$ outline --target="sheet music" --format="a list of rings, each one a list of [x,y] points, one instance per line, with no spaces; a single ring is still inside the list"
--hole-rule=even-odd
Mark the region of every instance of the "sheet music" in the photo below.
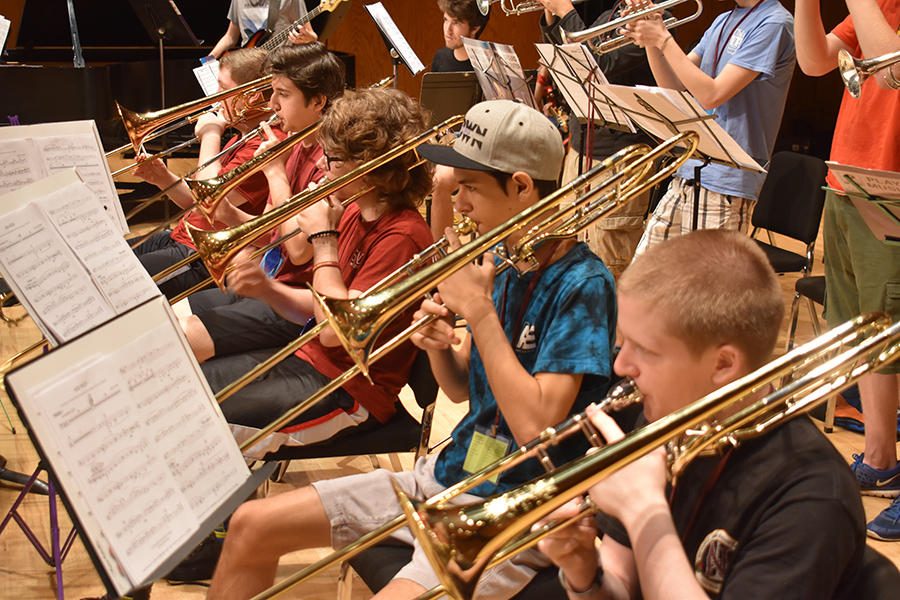
[[[116,315],[81,266],[77,258],[59,236],[47,217],[37,205],[29,204],[5,215],[0,225],[0,263],[4,276],[14,281],[22,291],[22,300],[31,305],[55,340],[64,341],[99,325]]]
[[[609,81],[597,64],[593,55],[584,44],[572,44],[556,46],[552,44],[535,44],[542,64],[549,68],[554,77],[554,82],[562,92],[569,106],[577,117],[584,120],[599,119],[606,124],[615,124],[627,127],[632,133],[636,132],[635,126],[625,113],[607,101],[597,85],[609,85]]]
[[[426,68],[410,46],[405,37],[399,29],[380,1],[372,4],[364,5],[367,10],[380,29],[388,39],[405,64],[414,76]]]
[[[877,199],[890,200],[900,200],[900,173],[865,168],[846,165],[826,160],[826,164],[838,180],[845,192],[851,195],[855,194],[862,195],[867,194]]]
[[[533,108],[537,108],[531,91],[527,83],[522,67],[513,46],[482,41],[463,37],[463,42],[485,96],[488,100],[500,98],[519,101]]]
[[[109,220],[108,215],[85,183],[74,183],[37,201],[60,233],[93,277],[100,290],[118,315],[150,298],[159,294],[158,288],[128,245]]]
[[[685,92],[680,92],[656,87],[608,85],[601,87],[602,91],[615,99],[618,105],[626,109],[631,119],[651,135],[659,139],[667,139],[681,131],[694,130],[700,135],[699,152],[720,162],[752,171],[761,173],[766,172],[713,118],[703,118],[709,115],[694,98]]]
[[[0,15],[0,54],[4,50],[10,28],[11,22],[2,15]]]
[[[101,202],[108,218],[114,223],[117,221],[114,208],[118,203],[110,177],[106,158],[98,149],[94,136],[88,133],[61,136],[35,137],[35,144],[43,159],[49,175],[74,166],[83,180]]]
[[[208,96],[218,91],[218,83],[219,61],[215,60],[205,62],[199,67],[194,68],[193,72],[199,83],[205,95]]]
[[[90,359],[55,377],[32,393],[42,418],[47,420],[59,449],[58,454],[101,527],[108,547],[99,549],[112,556],[134,584],[144,581],[199,525],[200,520],[222,502],[227,494],[250,475],[220,414],[211,402],[188,353],[171,351],[184,345],[171,321],[156,326],[113,353]]]
[[[31,139],[17,139],[4,141],[0,146],[0,195],[17,190],[43,178],[47,176],[43,163]]]

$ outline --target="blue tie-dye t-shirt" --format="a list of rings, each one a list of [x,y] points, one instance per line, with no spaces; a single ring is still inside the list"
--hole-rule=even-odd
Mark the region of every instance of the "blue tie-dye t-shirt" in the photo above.
[[[580,392],[572,408],[573,413],[583,411],[590,402],[600,399],[605,393],[611,373],[611,358],[615,340],[616,305],[613,278],[604,264],[584,243],[577,243],[562,257],[544,270],[531,293],[529,304],[516,331],[512,331],[518,321],[534,272],[520,275],[510,268],[498,275],[494,283],[493,299],[495,307],[499,307],[506,289],[506,308],[503,326],[519,361],[530,374],[544,372],[584,374]],[[440,453],[435,466],[435,478],[445,486],[453,485],[467,475],[462,468],[476,425],[489,429],[495,420],[497,408],[478,349],[473,344],[470,358],[469,411],[453,431],[451,444]],[[501,475],[498,484],[484,483],[470,492],[483,497],[499,493],[543,474],[545,470],[533,459]],[[551,456],[557,466],[579,456],[588,448],[581,436],[574,436],[563,447],[551,449]],[[513,437],[502,415],[498,433],[509,439]]]

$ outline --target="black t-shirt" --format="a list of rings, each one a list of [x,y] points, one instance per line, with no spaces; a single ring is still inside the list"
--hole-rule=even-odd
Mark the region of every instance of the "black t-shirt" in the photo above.
[[[677,481],[672,508],[673,519],[698,580],[711,598],[740,600],[783,598],[816,600],[853,598],[852,584],[858,573],[865,544],[865,518],[856,481],[845,460],[807,417],[800,416],[762,437],[746,441],[728,456],[726,465],[704,499],[703,492],[723,456],[700,457],[692,462]],[[627,534],[620,523],[603,514],[597,515],[599,529],[621,544],[629,546]]]
[[[434,56],[431,65],[431,72],[449,72],[474,71],[473,67],[470,60],[458,61],[450,48],[445,47],[438,50]]]

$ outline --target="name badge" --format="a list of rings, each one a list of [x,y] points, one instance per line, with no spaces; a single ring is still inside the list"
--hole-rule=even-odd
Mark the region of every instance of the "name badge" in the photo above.
[[[512,446],[512,439],[500,434],[492,436],[487,428],[476,426],[475,430],[470,443],[462,469],[469,474],[475,473],[504,457]],[[496,485],[499,477],[499,473],[489,480]]]

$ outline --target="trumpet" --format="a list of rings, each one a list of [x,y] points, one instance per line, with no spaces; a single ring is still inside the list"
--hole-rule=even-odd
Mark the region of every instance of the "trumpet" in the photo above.
[[[741,444],[796,416],[805,413],[868,374],[896,359],[900,350],[900,324],[891,325],[891,319],[883,313],[872,313],[855,319],[684,408],[632,432],[623,439],[576,460],[542,478],[536,479],[504,494],[471,506],[449,507],[446,500],[430,501],[414,506],[402,492],[398,492],[407,520],[439,577],[443,592],[455,600],[472,598],[478,579],[493,555],[530,530],[532,525],[575,497],[583,495],[599,481],[662,445],[667,443],[669,475],[674,480],[698,456]],[[716,414],[744,402],[786,377],[790,380],[779,389],[718,422],[710,421]],[[532,546],[547,532],[546,528],[526,540],[516,541],[517,550]],[[480,474],[466,485],[476,485],[485,480]]]
[[[565,45],[585,42],[595,53],[606,53],[633,42],[623,34],[604,41],[606,35],[633,21],[646,18],[661,11],[667,10],[690,0],[668,0],[648,9],[641,10],[618,18],[608,23],[577,32],[559,31]],[[695,12],[688,16],[680,19],[672,17],[664,20],[665,29],[671,29],[694,20],[700,16],[703,8],[700,0],[693,0],[697,6]]]
[[[900,51],[865,60],[853,58],[848,51],[842,49],[838,54],[838,67],[845,86],[853,98],[859,98],[861,91],[861,86],[864,81],[878,71],[900,62]],[[891,87],[900,88],[900,83],[890,70],[888,76],[891,81]]]
[[[535,0],[520,0],[517,4],[512,0],[477,0],[477,7],[481,14],[485,16],[489,14],[491,3],[500,2],[500,7],[506,16],[514,15],[517,16],[531,12],[543,11],[546,7]],[[585,0],[573,0],[573,4],[578,4]]]

